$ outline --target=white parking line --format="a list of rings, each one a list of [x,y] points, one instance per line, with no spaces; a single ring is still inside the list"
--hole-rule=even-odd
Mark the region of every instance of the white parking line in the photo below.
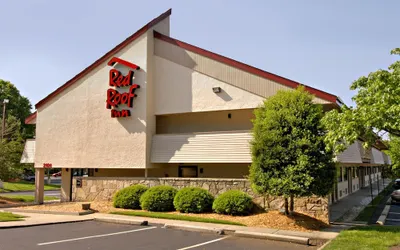
[[[63,240],[50,242],[40,243],[36,244],[39,246],[55,244],[67,242],[83,240],[87,239],[104,237],[116,235],[125,234],[141,231],[153,229],[158,228],[154,226],[155,227],[149,227],[138,229],[126,231],[119,232],[106,234],[89,236],[85,237],[76,238]]]
[[[177,249],[179,250],[183,250],[190,249],[205,245],[213,243],[219,241],[223,240],[230,237],[231,236],[228,236],[220,238],[213,240],[209,241],[194,245],[183,248]]]
[[[400,219],[395,219],[387,218],[386,221],[391,221],[400,222]]]
[[[389,214],[400,214],[399,212],[389,212]]]

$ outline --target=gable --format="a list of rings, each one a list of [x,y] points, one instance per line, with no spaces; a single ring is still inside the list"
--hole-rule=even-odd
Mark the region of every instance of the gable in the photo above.
[[[284,90],[293,89],[303,84],[296,82],[273,74],[222,56],[202,49],[156,32],[154,32],[155,40],[155,55],[214,78],[265,98],[276,94],[277,90]],[[314,101],[320,104],[335,104],[339,100],[336,96],[305,85],[306,90],[315,96]]]

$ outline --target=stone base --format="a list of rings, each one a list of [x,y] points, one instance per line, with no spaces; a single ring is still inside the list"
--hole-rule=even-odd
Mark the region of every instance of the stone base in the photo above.
[[[180,189],[184,187],[199,187],[208,190],[212,195],[217,196],[228,190],[240,190],[247,193],[254,198],[253,200],[260,208],[268,210],[279,210],[284,208],[284,197],[261,196],[254,193],[248,180],[244,179],[224,179],[202,178],[134,178],[112,177],[82,177],[81,180],[81,187],[76,186],[76,178],[73,179],[72,196],[72,201],[111,201],[115,193],[122,188],[137,184],[141,184],[150,187],[161,185],[168,185]],[[301,198],[295,198],[295,211],[304,213],[327,222],[328,220],[328,197],[303,197]]]

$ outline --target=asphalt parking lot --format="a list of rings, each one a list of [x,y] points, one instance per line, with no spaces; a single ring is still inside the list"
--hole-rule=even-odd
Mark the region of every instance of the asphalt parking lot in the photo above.
[[[99,250],[164,249],[184,250],[189,249],[216,249],[220,250],[227,249],[231,250],[240,249],[274,249],[279,250],[288,249],[317,249],[317,247],[306,246],[283,242],[260,240],[261,239],[239,238],[227,235],[219,235],[161,228],[161,226],[138,226],[96,222],[92,221],[83,222],[22,228],[4,229],[0,229],[0,250],[21,250],[38,249],[47,250],[51,249],[64,250],[72,250],[94,249]]]
[[[391,205],[391,207],[389,211],[389,213],[386,219],[385,224],[386,225],[393,225],[400,226],[400,204],[394,204],[396,205]]]

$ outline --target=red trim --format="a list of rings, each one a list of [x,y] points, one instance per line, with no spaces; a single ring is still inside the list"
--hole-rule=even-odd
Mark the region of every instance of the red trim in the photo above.
[[[70,80],[60,87],[58,88],[46,97],[40,101],[35,105],[36,109],[37,109],[43,105],[76,82],[92,70],[101,64],[109,58],[114,54],[121,50],[126,46],[145,33],[151,28],[158,23],[163,20],[167,17],[171,15],[172,11],[170,8],[169,10],[159,16],[151,21],[121,43],[119,44],[96,61]]]
[[[36,119],[37,115],[37,112],[34,112],[34,113],[28,116],[25,120],[25,124],[30,124],[31,121],[35,119]]]
[[[154,37],[161,40],[193,52],[204,56],[239,69],[261,77],[266,78],[284,85],[288,86],[292,88],[296,88],[300,85],[305,86],[305,89],[312,94],[320,98],[336,104],[337,96],[328,93],[308,86],[302,84],[280,76],[262,70],[240,62],[206,50],[164,35],[155,31],[154,32]]]
[[[113,57],[107,64],[107,65],[112,66],[116,63],[122,64],[128,67],[133,69],[138,70],[140,69],[140,67],[134,64],[119,58],[115,57]]]

